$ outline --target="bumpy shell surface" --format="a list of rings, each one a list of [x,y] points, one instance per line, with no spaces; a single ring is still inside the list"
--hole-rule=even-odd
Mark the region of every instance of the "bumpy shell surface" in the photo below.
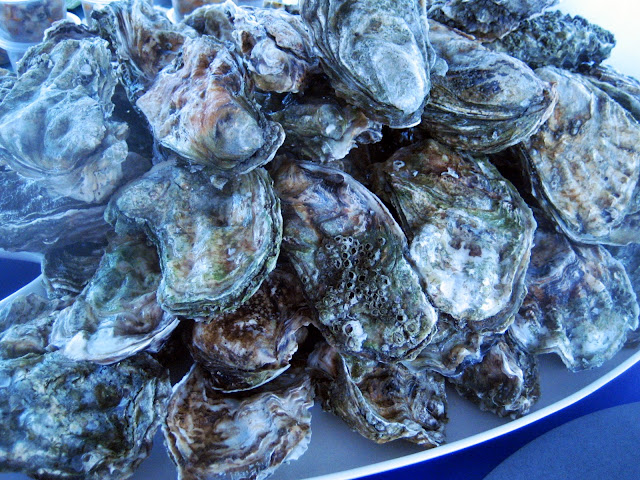
[[[194,480],[198,479],[223,480],[265,479],[282,464],[298,458],[306,451],[311,435],[310,427],[311,417],[309,410],[313,404],[313,391],[309,378],[287,372],[259,389],[235,394],[223,394],[212,388],[209,376],[203,368],[196,364],[185,378],[176,386],[170,402],[164,432],[169,451],[178,468],[178,480]]]
[[[457,149],[489,153],[496,152],[522,141],[535,132],[550,115],[556,100],[556,94],[552,85],[538,78],[531,69],[522,62],[505,54],[490,51],[476,41],[435,22],[430,22],[429,38],[437,55],[447,63],[449,69],[432,74],[431,98],[424,111],[421,127],[426,129],[434,138]]]
[[[435,311],[423,293],[418,276],[408,259],[407,241],[402,231],[381,201],[350,176],[338,170],[303,162],[285,164],[276,173],[276,189],[281,199],[285,225],[283,249],[293,264],[319,314],[318,325],[329,342],[341,352],[364,356],[381,361],[404,359],[415,356],[422,345],[430,339],[437,318]]]
[[[473,35],[478,38],[491,39],[499,38],[517,27],[521,21],[538,14],[548,7],[556,4],[558,0],[449,0],[427,0],[429,17]]]
[[[297,157],[320,163],[330,162],[343,159],[358,144],[374,143],[380,141],[382,124],[368,119],[362,111],[350,105],[343,105],[335,99],[330,97],[303,99],[298,102],[294,101],[281,110],[269,116],[283,126],[285,133],[285,142],[283,147]]]
[[[430,91],[430,74],[435,58],[429,43],[425,7],[423,1],[407,0],[388,0],[366,1],[344,0],[306,0],[301,7],[301,15],[313,34],[316,46],[320,52],[321,63],[338,95],[364,110],[367,116],[396,128],[410,127],[417,124]]]
[[[496,342],[486,353],[481,362],[467,367],[461,376],[449,379],[462,396],[478,404],[482,410],[493,412],[500,416],[518,417],[527,414],[540,395],[539,375],[536,358],[525,352],[506,336]]]
[[[188,346],[193,358],[210,372],[210,385],[214,388],[228,392],[255,388],[271,380],[289,368],[291,358],[307,335],[305,326],[310,323],[313,314],[306,301],[302,286],[296,275],[288,268],[280,265],[267,277],[255,294],[233,312],[208,318],[206,322],[196,322],[188,339]]]
[[[624,247],[616,247],[610,248],[610,250],[615,259],[619,261],[623,266],[628,276],[637,300],[640,299],[640,244],[631,244]],[[636,328],[634,331],[630,331],[627,337],[627,343],[635,345],[640,341],[640,329]]]
[[[65,247],[49,250],[43,257],[41,265],[43,282],[49,298],[75,297],[81,292],[94,274],[104,253],[106,242],[82,242]]]
[[[506,53],[525,62],[532,68],[537,68],[547,66],[554,66],[574,71],[584,65],[596,65],[607,59],[615,44],[615,39],[612,33],[596,25],[590,23],[585,19],[579,16],[572,17],[559,11],[551,11],[527,20],[519,25],[517,29],[499,40],[484,44],[490,49]]]
[[[180,167],[168,161],[157,165],[144,176],[120,190],[110,203],[105,216],[121,232],[143,230],[157,247],[162,269],[162,278],[158,290],[158,300],[165,310],[174,314],[193,318],[231,310],[251,296],[274,267],[278,256],[282,234],[282,221],[279,202],[273,190],[271,179],[262,168],[233,179],[222,181],[205,167]]]
[[[235,43],[237,53],[240,54],[257,88],[265,91],[278,92],[298,92],[304,88],[310,74],[317,72],[319,68],[310,33],[298,15],[293,15],[283,10],[266,9],[237,6],[230,0],[219,5],[210,5],[198,10],[185,19],[185,23],[202,34],[211,35],[221,40],[229,40]]]
[[[403,220],[403,226],[410,240],[411,256],[426,285],[426,292],[435,307],[468,325],[472,330],[491,331],[503,331],[513,319],[525,295],[524,278],[530,255],[536,224],[531,211],[513,186],[483,157],[474,157],[456,152],[434,141],[428,141],[400,149],[386,162],[378,165],[379,193],[388,199]]]
[[[65,355],[76,360],[86,360],[104,364],[117,362],[145,349],[156,351],[178,325],[178,319],[163,311],[156,299],[156,293],[161,277],[158,257],[155,248],[145,244],[142,238],[115,238],[107,249],[94,276],[71,306],[60,312],[52,329],[51,343],[64,351]]]
[[[589,69],[583,72],[588,80],[596,86],[607,93],[610,97],[614,99],[634,117],[640,123],[640,81],[633,77],[622,74],[611,67],[605,66],[598,66]]]
[[[444,440],[444,426],[447,421],[446,410],[446,396],[444,378],[436,373],[426,371],[413,372],[400,363],[385,364],[341,355],[333,348],[324,344],[315,350],[309,360],[310,367],[314,369],[316,391],[324,409],[332,412],[344,420],[348,426],[362,435],[378,443],[385,443],[393,440],[404,439],[430,448],[440,445]]]
[[[171,390],[168,376],[156,361],[144,354],[111,366],[102,366],[89,362],[76,362],[67,358],[58,351],[43,355],[29,355],[17,359],[0,361],[0,377],[3,386],[0,390],[0,460],[3,471],[21,471],[35,478],[60,479],[119,480],[129,477],[150,452],[152,439],[164,413]]]
[[[539,131],[519,147],[520,154],[524,156],[531,176],[534,194],[543,207],[570,238],[579,242],[621,245],[640,239],[640,207],[638,203],[638,181],[640,173],[640,151],[638,144],[640,125],[616,102],[580,75],[550,67],[535,71],[541,78],[555,83],[559,94],[559,101],[552,115]]]
[[[138,99],[137,105],[147,118],[158,142],[195,163],[211,166],[222,172],[238,174],[247,172],[270,161],[285,138],[281,126],[267,120],[251,97],[245,74],[236,56],[222,43],[209,36],[186,39],[179,57],[159,73],[155,81],[145,94]]]
[[[509,330],[509,334],[527,351],[533,354],[553,352],[558,354],[568,368],[575,371],[596,367],[615,355],[625,343],[629,331],[638,328],[639,307],[629,279],[622,265],[602,247],[573,244],[561,233],[554,232],[551,225],[543,225],[536,231],[535,242],[527,275],[528,293],[521,308]]]

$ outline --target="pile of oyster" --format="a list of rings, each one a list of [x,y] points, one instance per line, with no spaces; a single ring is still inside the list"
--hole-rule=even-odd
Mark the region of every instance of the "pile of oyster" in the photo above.
[[[310,0],[265,3],[264,7],[239,6],[230,1],[202,6],[176,25],[146,0],[118,0],[92,12],[91,28],[60,21],[21,60],[16,72],[0,71],[0,249],[41,253],[47,299],[34,294],[15,297],[0,308],[0,471],[20,471],[37,478],[124,479],[149,455],[153,434],[160,425],[180,479],[261,479],[307,450],[313,399],[375,443],[403,438],[429,448],[442,444],[447,420],[446,382],[485,410],[512,417],[526,414],[540,395],[537,356],[553,351],[572,371],[595,368],[638,339],[640,266],[640,82],[601,64],[616,43],[610,33],[582,19],[547,10],[555,0]]]

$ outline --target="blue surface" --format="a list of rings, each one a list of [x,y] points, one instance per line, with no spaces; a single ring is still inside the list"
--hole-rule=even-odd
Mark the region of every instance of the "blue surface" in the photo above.
[[[32,262],[0,259],[0,299],[4,298],[30,282],[40,274],[40,264]]]

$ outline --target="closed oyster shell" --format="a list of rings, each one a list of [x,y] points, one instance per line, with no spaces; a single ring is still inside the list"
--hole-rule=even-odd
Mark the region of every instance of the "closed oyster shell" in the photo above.
[[[266,276],[275,266],[279,251],[282,233],[282,221],[279,202],[273,190],[271,179],[263,169],[256,169],[247,174],[231,179],[221,179],[205,167],[181,167],[171,162],[164,162],[157,165],[145,175],[119,191],[110,203],[105,216],[119,233],[143,230],[157,247],[163,276],[158,289],[158,301],[167,312],[192,318],[225,312],[234,309],[252,295]]]
[[[426,20],[425,3],[412,0],[384,0],[355,2],[350,0],[307,0],[301,4],[301,15],[313,34],[316,46],[320,53],[321,64],[338,95],[362,109],[368,117],[396,128],[409,127],[418,124],[431,87],[430,75],[435,59],[428,37],[429,27]]]
[[[204,369],[196,364],[185,378],[175,387],[169,406],[164,429],[166,442],[173,460],[178,467],[178,480],[213,479],[225,479],[232,480],[251,479],[262,480],[274,472],[281,464],[297,459],[305,452],[310,439],[310,409],[313,404],[313,391],[309,377],[287,372],[259,389],[233,394],[223,394],[212,388],[210,378]]]
[[[313,353],[309,359],[309,364],[313,371],[317,395],[321,400],[324,409],[332,412],[345,421],[348,426],[365,437],[378,443],[384,443],[399,439],[405,439],[428,448],[440,445],[444,440],[444,425],[448,420],[446,414],[446,395],[444,378],[436,373],[425,371],[414,373],[400,363],[385,364],[344,355],[323,343]]]
[[[484,44],[492,50],[503,52],[521,60],[533,68],[552,66],[574,71],[585,65],[596,65],[607,59],[616,42],[612,33],[596,25],[590,23],[582,17],[565,14],[559,11],[551,11],[522,22],[515,31],[494,42]]]
[[[551,224],[541,224],[537,230],[526,281],[528,292],[523,304],[508,332],[524,350],[533,354],[556,352],[568,368],[575,371],[597,367],[615,355],[624,345],[629,331],[638,328],[639,307],[629,279],[622,265],[603,247],[573,244],[561,233],[555,232]]]
[[[385,163],[376,165],[378,176],[378,192],[389,200],[403,221],[403,227],[410,240],[410,255],[425,283],[425,290],[434,306],[474,330],[499,332],[505,330],[520,306],[526,292],[524,281],[536,225],[532,212],[515,189],[486,159],[456,152],[431,140],[400,149]]]
[[[582,72],[588,80],[597,87],[605,92],[616,101],[636,119],[640,123],[640,81],[633,77],[622,74],[611,67],[607,66],[597,66]]]
[[[507,337],[503,337],[492,345],[483,358],[481,362],[467,367],[460,376],[449,379],[459,393],[464,397],[478,404],[482,410],[492,412],[500,416],[510,416],[514,418],[527,414],[540,395],[539,375],[537,362],[535,358],[522,350]]]
[[[68,359],[60,351],[41,355],[28,355],[17,359],[0,361],[0,379],[3,386],[0,390],[0,460],[3,471],[19,471],[35,478],[60,479],[119,480],[129,477],[150,452],[152,439],[164,413],[171,389],[167,373],[149,356],[141,355],[110,366],[102,366],[89,362],[78,362]]]
[[[437,318],[436,313],[421,289],[419,279],[408,258],[407,241],[399,226],[379,199],[348,175],[338,170],[305,162],[284,164],[275,174],[275,186],[282,202],[284,225],[283,250],[291,261],[319,315],[317,325],[330,343],[342,353],[365,356],[380,361],[400,360],[415,356],[432,335]]]
[[[152,86],[137,100],[137,105],[147,118],[158,141],[194,163],[207,165],[229,174],[245,173],[270,161],[284,140],[284,134],[279,124],[266,120],[251,95],[244,72],[236,56],[222,43],[209,36],[194,39],[186,38],[180,56],[160,72]]]
[[[640,173],[640,151],[638,147],[640,125],[617,103],[582,76],[551,67],[535,70],[542,79],[555,83],[559,94],[559,100],[552,116],[540,130],[517,149],[525,161],[531,177],[534,195],[570,239],[578,242],[620,245],[638,241],[640,233],[640,211],[638,191],[638,181]]]
[[[236,51],[242,58],[250,75],[259,90],[274,92],[298,92],[304,89],[310,75],[319,70],[317,57],[313,45],[311,35],[298,15],[293,15],[283,10],[277,10],[237,6],[229,0],[221,4],[207,6],[198,10],[183,21],[202,34],[211,35],[221,40],[228,40],[235,43]]]
[[[609,250],[613,257],[622,264],[628,276],[637,300],[640,300],[640,244],[630,244],[624,247],[610,247]],[[637,345],[640,340],[640,329],[636,328],[634,331],[630,331],[627,336],[627,345]]]
[[[281,265],[269,274],[255,294],[233,312],[208,318],[203,322],[195,322],[187,344],[193,358],[209,371],[211,388],[229,392],[254,388],[271,380],[289,368],[291,359],[306,336],[306,326],[310,324],[313,313],[308,305],[300,282],[291,268]]]
[[[71,306],[61,311],[56,320],[51,333],[51,343],[62,350],[66,356],[75,360],[86,360],[104,364],[110,364],[127,358],[142,350],[157,351],[179,323],[178,319],[163,311],[156,301],[156,293],[161,276],[156,248],[145,244],[142,238],[116,238],[110,243],[93,277]]]
[[[304,158],[314,162],[324,163],[344,159],[357,144],[365,144],[378,142],[382,137],[381,129],[383,124],[371,120],[360,110],[350,105],[344,106],[332,97],[306,98],[302,100],[291,102],[282,109],[270,115],[271,119],[281,124],[285,132],[285,141],[283,147],[297,157]]]
[[[431,98],[424,111],[421,127],[425,129],[437,140],[457,149],[488,153],[500,151],[525,139],[535,132],[549,117],[556,101],[556,94],[552,85],[538,78],[531,69],[522,62],[505,54],[491,51],[472,39],[430,20],[429,38],[437,56],[447,62],[448,69],[433,74],[431,78],[432,83]]]
[[[516,28],[524,20],[537,15],[545,9],[558,3],[558,0],[476,0],[472,1],[466,0],[427,0],[429,18],[433,19],[471,34],[478,38],[489,39],[499,38]]]

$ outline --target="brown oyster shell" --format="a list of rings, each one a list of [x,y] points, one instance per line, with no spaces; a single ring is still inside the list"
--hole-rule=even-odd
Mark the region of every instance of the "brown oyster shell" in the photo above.
[[[188,347],[194,360],[209,371],[211,388],[227,392],[251,389],[270,381],[290,367],[290,360],[306,337],[306,327],[311,321],[313,313],[308,305],[300,282],[291,268],[281,265],[269,274],[254,295],[232,312],[208,318],[194,324],[191,334],[187,337]]]
[[[620,245],[638,241],[640,233],[640,210],[638,197],[640,169],[640,151],[638,147],[640,124],[616,102],[581,76],[552,67],[535,70],[541,78],[555,83],[560,98],[553,114],[537,133],[525,142],[518,150],[525,160],[531,177],[534,195],[546,211],[572,240],[584,243]]]
[[[162,279],[158,288],[158,301],[166,312],[192,318],[225,312],[234,309],[252,295],[266,276],[275,266],[279,251],[282,233],[282,221],[279,202],[273,190],[271,179],[263,169],[256,169],[244,175],[231,179],[218,178],[213,171],[204,167],[181,167],[172,162],[164,162],[157,165],[145,175],[119,191],[110,203],[105,216],[119,233],[144,231],[157,248],[162,272]]]
[[[252,99],[245,74],[236,56],[222,43],[209,36],[186,39],[179,57],[160,72],[152,86],[138,99],[136,104],[147,118],[158,141],[194,163],[207,165],[229,174],[245,173],[270,161],[285,138],[282,129],[278,124],[267,120]]]
[[[386,162],[376,165],[378,184],[376,191],[389,200],[402,220],[404,229],[410,240],[410,254],[425,284],[425,291],[436,308],[450,315],[471,329],[483,332],[500,332],[506,329],[520,306],[526,292],[524,281],[536,225],[532,212],[514,188],[485,157],[475,157],[454,151],[430,139],[399,150]]]
[[[436,313],[421,289],[419,279],[409,260],[406,238],[389,212],[379,199],[348,175],[335,169],[304,162],[284,164],[275,174],[275,186],[282,203],[284,223],[283,249],[302,281],[308,296],[318,312],[318,326],[330,344],[343,353],[363,356],[382,361],[406,359],[415,356],[432,335],[437,318]]]
[[[424,111],[421,126],[435,139],[457,149],[486,153],[493,153],[520,142],[535,132],[549,117],[556,101],[556,94],[552,85],[538,78],[531,69],[522,62],[502,53],[492,52],[475,40],[430,20],[429,38],[436,54],[446,62],[447,68],[432,75],[431,98]]]
[[[444,378],[436,373],[425,371],[414,373],[399,363],[385,364],[344,355],[324,343],[316,349],[308,360],[313,372],[317,395],[322,402],[323,408],[337,415],[351,428],[372,441],[383,443],[399,439],[405,439],[428,448],[440,445],[444,440],[444,425],[448,420],[446,414],[446,398]]]
[[[310,409],[313,404],[313,391],[309,377],[287,372],[259,389],[231,394],[223,394],[212,388],[209,376],[203,368],[196,364],[175,389],[170,401],[164,431],[169,451],[178,468],[179,480],[220,479],[238,480],[251,478],[261,480],[267,477],[282,464],[297,459],[305,452],[310,439]]]
[[[312,32],[324,72],[328,75],[337,94],[364,111],[368,117],[397,129],[418,124],[431,87],[430,75],[435,59],[428,37],[429,27],[426,20],[425,3],[411,0],[378,0],[374,2],[355,2],[347,0],[307,0],[301,4],[301,16]]]

